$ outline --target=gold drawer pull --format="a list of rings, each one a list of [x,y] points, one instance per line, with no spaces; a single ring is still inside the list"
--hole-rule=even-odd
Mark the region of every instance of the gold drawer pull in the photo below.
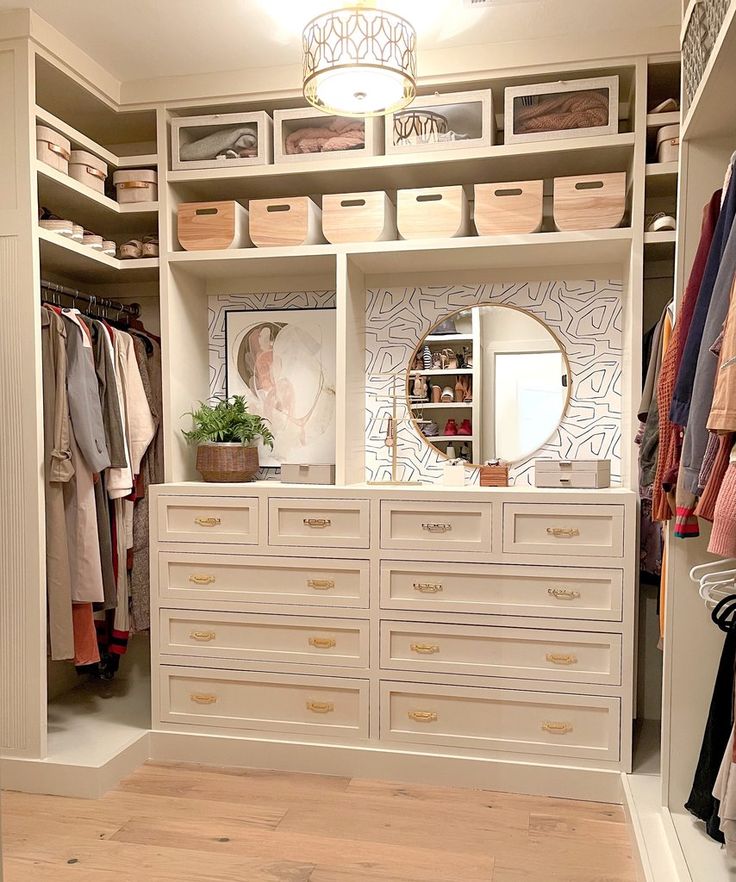
[[[311,528],[318,529],[322,529],[331,526],[332,521],[328,518],[303,518],[303,524]]]
[[[428,594],[438,593],[443,591],[443,585],[438,583],[414,583],[413,586],[414,590],[424,593],[430,593]]]
[[[568,734],[573,731],[573,725],[567,722],[559,722],[547,721],[542,724],[542,730],[551,734],[560,735]]]
[[[548,653],[546,656],[546,660],[551,663],[559,665],[573,665],[578,663],[578,660],[576,656],[572,654],[562,654]]]
[[[221,519],[216,517],[199,517],[195,519],[195,523],[200,526],[207,527],[213,527],[217,526],[221,524]]]
[[[212,631],[192,631],[190,634],[190,639],[196,640],[202,642],[208,642],[216,639],[216,632]]]
[[[577,528],[553,527],[548,527],[546,530],[547,534],[557,538],[571,538],[580,536],[580,530]]]
[[[328,649],[336,647],[336,640],[332,638],[311,637],[309,640],[309,645],[315,648],[322,649]]]
[[[307,701],[306,706],[307,710],[314,713],[325,714],[330,713],[334,711],[334,704],[330,702]]]
[[[557,600],[570,601],[578,599],[581,597],[580,592],[573,590],[562,588],[548,588],[548,594]]]
[[[202,705],[210,705],[216,703],[218,699],[216,695],[212,694],[190,694],[190,700],[195,703]]]
[[[440,646],[436,644],[416,643],[412,643],[410,648],[414,652],[421,654],[434,654],[440,652]]]
[[[215,576],[209,575],[203,575],[193,574],[188,577],[189,582],[199,585],[204,585],[213,584],[216,580]]]
[[[315,590],[328,590],[335,587],[335,581],[331,579],[307,579],[307,586]]]
[[[437,721],[439,715],[435,712],[429,711],[409,711],[408,714],[409,719],[416,722],[428,723]]]
[[[433,533],[445,533],[451,531],[452,525],[448,523],[422,523],[422,529],[428,532]]]

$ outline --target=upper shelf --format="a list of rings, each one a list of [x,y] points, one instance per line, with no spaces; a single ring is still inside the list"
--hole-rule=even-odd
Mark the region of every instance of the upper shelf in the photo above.
[[[736,0],[732,0],[713,48],[700,83],[685,118],[683,129],[683,137],[689,140],[726,137],[734,138],[736,131],[736,103],[732,98],[733,87],[736,80]]]
[[[168,182],[180,186],[184,199],[254,198],[321,194],[325,193],[407,188],[579,175],[629,170],[635,139],[633,132],[607,136],[540,141],[521,144],[367,157],[320,158],[291,163],[200,170],[196,169],[168,172]]]
[[[118,234],[139,233],[145,229],[155,230],[157,223],[158,202],[133,203],[121,204],[99,193],[43,162],[37,161],[39,204],[48,208],[58,215],[81,224],[86,228],[108,236]]]
[[[532,268],[612,266],[623,264],[630,256],[632,232],[628,227],[597,231],[558,232],[486,237],[468,237],[455,239],[361,243],[345,246],[321,245],[292,248],[251,248],[203,252],[179,252],[169,256],[169,268],[204,279],[235,279],[247,276],[265,276],[271,273],[294,274],[333,272],[339,256],[346,255],[351,263],[367,274],[403,273]]]
[[[95,251],[89,247],[70,240],[56,233],[39,228],[38,232],[42,269],[70,276],[84,282],[114,282],[152,281],[158,279],[159,260],[152,258],[133,260],[121,260]]]

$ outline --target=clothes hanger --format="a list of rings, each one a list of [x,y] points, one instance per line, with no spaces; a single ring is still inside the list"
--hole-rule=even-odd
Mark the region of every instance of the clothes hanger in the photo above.
[[[694,566],[690,571],[690,579],[695,582],[700,582],[701,575],[713,572],[718,572],[722,571],[724,566],[736,565],[736,558],[728,558],[714,561]]]
[[[722,631],[727,632],[736,627],[736,594],[730,594],[719,601],[714,608],[711,613],[712,620]]]

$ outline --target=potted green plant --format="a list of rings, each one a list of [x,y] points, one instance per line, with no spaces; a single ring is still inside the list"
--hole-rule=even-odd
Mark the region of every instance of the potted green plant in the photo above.
[[[258,415],[249,413],[244,396],[236,395],[229,398],[215,398],[212,403],[200,402],[198,407],[187,415],[192,417],[193,425],[192,430],[182,432],[188,443],[197,445],[196,468],[206,482],[241,482],[253,480],[259,468],[258,440],[273,450],[273,436],[265,420]]]

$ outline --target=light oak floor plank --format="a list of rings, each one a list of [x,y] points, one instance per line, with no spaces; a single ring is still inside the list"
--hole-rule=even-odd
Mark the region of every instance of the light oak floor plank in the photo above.
[[[636,882],[630,833],[620,806],[474,790],[175,763],[148,763],[103,798],[95,801],[13,793],[3,793],[3,843],[6,859],[4,882],[256,882],[439,882]]]

